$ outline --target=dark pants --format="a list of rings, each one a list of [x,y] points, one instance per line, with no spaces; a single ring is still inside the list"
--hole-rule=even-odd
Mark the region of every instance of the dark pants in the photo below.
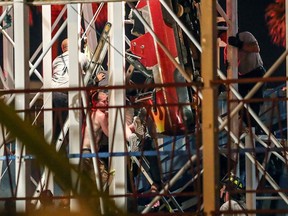
[[[146,156],[147,161],[148,160],[150,167],[149,173],[154,183],[159,189],[161,186],[161,174],[159,165],[158,156]],[[143,151],[156,151],[155,147],[154,146],[153,140],[151,137],[147,137],[146,135],[143,148]]]
[[[53,113],[53,135],[52,140],[56,145],[59,136],[63,129],[64,124],[67,119],[68,113],[68,93],[58,92],[54,92],[52,93]],[[70,160],[67,156],[68,150],[68,135],[67,133],[62,142],[62,144],[59,151],[64,160]],[[60,185],[60,188],[63,189],[63,193],[68,195],[70,191],[64,191],[64,187]],[[71,176],[66,176],[68,177],[66,178],[71,180]]]
[[[264,74],[266,71],[263,67],[259,67],[248,73],[243,75],[239,75],[239,79],[259,78],[262,78]],[[239,83],[238,87],[239,91],[239,92],[243,98],[247,95],[250,90],[255,86],[256,82],[251,82],[247,83]],[[249,113],[248,117],[246,112],[243,112],[242,118],[247,127],[249,126],[254,127],[257,129],[257,123],[254,119]],[[259,115],[260,108],[263,102],[255,101],[254,102],[250,102],[249,105],[254,112],[258,115]],[[263,97],[264,86],[262,85],[258,90],[251,98],[252,99],[262,99]],[[242,109],[245,110],[247,109]]]
[[[55,129],[53,131],[53,141],[56,142],[61,132],[68,115],[68,95],[67,93],[59,92],[54,92],[52,93],[53,109],[53,125]]]
[[[144,156],[147,161],[150,168],[149,170],[146,170],[149,175],[153,181],[154,185],[159,189],[160,189],[162,185],[161,178],[161,172],[159,164],[158,156],[154,156]],[[140,169],[136,163],[132,163],[132,173],[131,173],[129,167],[127,170],[127,182],[128,180],[127,186],[128,186],[127,190],[130,192],[134,191],[133,190],[133,183],[131,183],[131,180],[140,174]],[[144,140],[142,140],[141,145],[141,151],[155,151],[154,143],[152,138],[148,136],[145,136]],[[145,187],[138,191],[138,192],[142,193],[142,192],[147,190],[146,185],[145,186]],[[140,164],[145,167],[143,160]],[[138,161],[139,160],[143,159],[141,157],[137,157]],[[132,174],[132,179],[131,177]]]

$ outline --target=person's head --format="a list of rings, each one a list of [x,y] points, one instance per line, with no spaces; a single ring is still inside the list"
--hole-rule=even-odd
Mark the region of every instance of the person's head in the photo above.
[[[227,40],[227,24],[223,18],[221,17],[217,17],[217,37],[221,39],[222,41],[226,42]]]
[[[102,110],[100,111],[105,111],[107,110],[108,102],[108,97],[107,93],[106,93],[102,91],[97,91],[93,93],[91,98],[92,102],[92,106],[95,108]]]
[[[62,52],[66,52],[68,49],[68,39],[67,38],[63,40],[61,44],[61,46]]]
[[[244,187],[244,186],[241,180],[237,177],[233,175],[228,176],[230,177],[225,178],[221,181],[222,185],[222,187],[220,190],[220,198],[224,200],[224,202],[228,201],[229,199],[236,200],[241,200],[243,196],[243,193],[240,191],[243,191]]]

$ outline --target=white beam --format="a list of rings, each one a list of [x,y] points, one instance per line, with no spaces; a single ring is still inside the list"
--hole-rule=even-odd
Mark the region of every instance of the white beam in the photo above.
[[[0,66],[1,79],[0,83],[1,81],[0,87],[2,87],[2,82],[3,84],[3,89],[13,89],[14,87],[14,73],[13,75],[14,69],[13,59],[14,57],[14,51],[13,47],[6,37],[3,37],[3,71],[1,67]],[[12,6],[7,6],[9,7],[4,6],[6,7],[3,7],[3,13],[1,16],[0,21],[2,22],[6,14],[10,14],[13,18],[13,13]],[[11,37],[13,38],[13,27],[9,27],[11,28],[6,29],[7,34]],[[5,137],[6,133],[4,133],[2,138],[0,138],[0,145],[2,145],[5,140]],[[3,145],[0,149],[0,156],[4,155],[4,151],[5,145]],[[4,160],[0,160],[0,169],[2,172],[3,164]],[[8,96],[5,96],[5,101],[7,101]],[[5,127],[3,131],[7,131],[5,129]],[[1,180],[0,178],[0,182],[1,184]]]
[[[125,51],[124,46],[125,46],[124,15],[124,3],[108,3],[108,21],[112,24],[110,45],[109,50],[109,72],[110,70],[109,86],[124,85],[125,62],[122,55]],[[124,132],[123,128],[125,128],[121,122],[121,119],[124,119],[123,113],[124,109],[122,108],[118,109],[114,109],[110,108],[109,111],[109,150],[112,152],[125,152],[125,148],[126,142],[124,136]],[[121,195],[126,194],[126,183],[127,165],[125,157],[112,157],[110,167],[111,170],[116,170],[111,186],[109,187],[111,195]],[[109,100],[109,106],[123,106],[125,103],[125,89],[114,89],[110,91]],[[127,200],[124,196],[119,198],[115,198],[115,202],[117,206],[125,211],[127,210]],[[112,143],[113,139],[115,144]]]
[[[80,12],[80,4],[71,4],[67,6],[68,18],[68,27],[67,25],[68,33],[68,40],[69,70],[69,87],[80,87],[80,73],[81,75],[79,64],[79,52],[80,48],[79,43],[80,23],[81,19]],[[69,122],[69,154],[80,154],[80,146],[81,138],[80,140],[81,128],[81,124],[80,117],[81,109],[69,110],[68,120]],[[80,91],[69,91],[69,95],[68,106],[76,108],[80,106]],[[72,199],[70,208],[72,212],[79,212],[80,208],[76,199]],[[76,189],[77,178],[76,173],[72,172],[71,174],[72,180],[72,186]],[[79,158],[70,158],[70,163],[76,166],[79,164]]]
[[[52,25],[51,20],[51,6],[49,5],[45,5],[47,6],[42,6],[42,47],[48,47],[51,40]],[[51,88],[52,74],[52,50],[50,49],[46,54],[44,58],[43,59],[43,69],[42,73],[43,79],[43,85],[44,89]],[[44,135],[47,141],[47,143],[51,143],[52,139],[53,117],[52,111],[46,111],[43,113],[44,131]],[[44,110],[47,110],[52,109],[52,92],[44,92],[43,95],[43,106]],[[45,169],[46,182],[45,187],[49,189],[53,192],[54,190],[54,185],[53,176],[50,172],[50,176],[48,169]]]
[[[15,72],[17,72],[15,75],[15,89],[22,89],[24,90],[29,88],[29,48],[30,50],[29,41],[29,25],[28,6],[24,4],[22,0],[14,0],[14,21],[15,43]],[[22,157],[26,155],[25,147],[19,139],[16,139],[16,148],[15,152],[16,158],[16,186],[17,184],[16,195],[18,197],[27,197],[27,176],[26,169],[27,167],[26,162]],[[20,93],[15,95],[15,110],[29,110],[28,95],[24,93]],[[26,200],[16,200],[16,208],[17,212],[26,212]],[[25,111],[18,114],[23,120],[26,118]]]
[[[256,158],[254,164],[253,162],[249,160],[248,156],[246,154],[245,158],[245,162],[246,180],[246,190],[255,190],[257,189],[256,178],[256,170],[255,166]],[[248,210],[255,210],[256,208],[256,193],[252,192],[248,193],[246,193],[246,206]],[[248,149],[255,149],[255,140],[249,133],[245,138],[245,148]],[[255,128],[252,128],[253,135],[255,132]],[[248,215],[255,216],[255,214],[254,214],[250,214]],[[255,157],[257,156],[255,155],[254,155]]]

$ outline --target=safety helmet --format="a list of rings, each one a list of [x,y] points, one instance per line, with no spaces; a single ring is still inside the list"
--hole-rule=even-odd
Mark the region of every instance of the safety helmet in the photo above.
[[[232,174],[230,176],[226,177],[225,176],[221,182],[225,185],[226,185],[226,187],[233,189],[238,189],[242,190],[244,189],[244,185],[240,178]]]

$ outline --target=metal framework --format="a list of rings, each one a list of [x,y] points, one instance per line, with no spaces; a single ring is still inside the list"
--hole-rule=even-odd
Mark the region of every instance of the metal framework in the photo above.
[[[0,77],[2,90],[1,97],[6,105],[13,106],[22,120],[28,119],[31,115],[28,111],[35,110],[36,114],[32,121],[32,125],[39,125],[39,119],[44,119],[41,123],[43,134],[47,143],[51,143],[53,126],[51,89],[52,53],[51,48],[63,31],[67,28],[67,35],[69,39],[69,53],[70,57],[69,68],[73,68],[69,74],[71,78],[69,85],[69,122],[65,132],[69,131],[69,159],[70,165],[76,167],[79,163],[82,121],[82,108],[80,101],[85,101],[85,88],[79,75],[78,56],[81,19],[85,18],[85,29],[96,30],[93,22],[102,9],[93,14],[91,4],[97,2],[101,5],[105,2],[108,4],[108,20],[112,25],[109,40],[108,56],[109,62],[109,87],[105,88],[109,94],[109,170],[116,170],[109,188],[109,195],[113,200],[118,211],[126,212],[130,201],[127,194],[127,172],[129,168],[128,163],[132,157],[142,172],[147,173],[141,160],[136,160],[145,154],[130,154],[125,143],[125,98],[126,87],[125,82],[125,30],[125,3],[134,1],[109,0],[105,1],[93,1],[88,0],[80,1],[33,1],[13,0],[0,2],[2,13],[0,17],[0,24],[8,13],[13,17],[12,27],[5,29],[1,24],[3,63],[0,67]],[[173,12],[164,0],[159,1],[201,54],[201,66],[203,81],[203,88],[195,85],[185,71],[172,56],[153,31],[153,26],[150,27],[135,9],[135,13],[145,26],[154,39],[154,43],[161,47],[190,85],[194,87],[201,101],[201,123],[193,136],[202,144],[196,147],[192,153],[188,150],[190,135],[186,134],[180,140],[185,143],[185,150],[189,153],[184,165],[175,171],[171,170],[170,177],[156,196],[152,196],[151,202],[143,208],[142,213],[148,213],[156,202],[161,199],[165,210],[170,213],[203,212],[208,215],[216,215],[219,211],[220,169],[218,165],[219,156],[223,154],[230,156],[237,153],[236,162],[240,164],[240,155],[245,157],[246,194],[247,208],[249,213],[256,215],[258,210],[256,206],[257,200],[281,199],[284,204],[282,208],[277,209],[272,213],[283,212],[288,203],[287,190],[281,188],[279,181],[275,180],[268,170],[270,162],[273,158],[283,166],[283,171],[287,170],[287,148],[286,139],[280,139],[270,132],[268,127],[253,111],[249,110],[267,136],[262,137],[250,132],[239,133],[237,112],[244,107],[247,108],[251,97],[269,78],[281,63],[285,60],[288,53],[285,51],[246,97],[242,98],[237,89],[237,53],[236,49],[228,48],[228,59],[231,65],[227,72],[227,78],[218,67],[217,56],[218,48],[216,38],[217,29],[216,22],[216,11],[229,23],[228,34],[233,36],[237,30],[237,1],[227,0],[226,4],[227,12],[223,10],[217,1],[202,0],[201,7],[206,9],[201,11],[201,28],[201,46],[181,21]],[[15,190],[11,195],[0,197],[3,200],[15,199],[17,212],[29,212],[28,202],[40,209],[39,194],[44,189],[55,191],[54,177],[47,163],[41,170],[40,178],[35,179],[30,160],[32,156],[20,137],[12,138],[9,129],[9,125],[1,125],[2,133],[0,140],[0,167],[1,173],[0,188],[5,187],[2,180],[8,172],[11,163],[15,162],[15,182],[9,182]],[[29,9],[31,5],[41,7],[42,15],[42,41],[35,53],[31,53],[29,41]],[[228,86],[230,95],[227,99],[227,118],[219,116],[217,92],[215,87],[217,83],[215,70],[223,82]],[[78,174],[72,171],[72,190],[69,196],[71,212],[78,212],[82,203],[75,196],[77,192]],[[96,150],[92,148],[93,162],[97,179],[96,184],[100,193],[104,193],[100,181]],[[51,6],[55,4],[65,5],[55,23],[51,23]],[[158,146],[168,140],[172,143],[171,154],[177,154],[176,149],[178,136],[172,136],[167,140],[160,135],[157,142]],[[189,191],[189,196],[194,197],[183,203],[174,198],[193,184],[195,191]],[[174,185],[179,185],[178,180],[189,171],[193,173],[193,166],[198,166],[190,181],[172,190]],[[261,180],[269,184],[270,194],[277,192],[277,196],[270,197],[263,195],[267,191],[259,189]],[[227,136],[228,149],[219,148],[219,135],[223,131]],[[97,43],[95,30],[89,37],[90,46],[96,49]],[[105,197],[100,196],[101,213],[106,214]],[[36,76],[40,87],[33,86],[30,76]],[[260,161],[256,156],[258,151],[266,153]],[[42,100],[41,109],[34,109],[38,100]],[[60,19],[67,10],[67,19],[61,24]],[[63,142],[58,140],[55,152],[59,150]],[[172,157],[170,167],[178,165]],[[52,33],[58,23],[59,27],[53,35]],[[244,169],[238,165],[238,174]],[[42,63],[42,72],[37,70]],[[16,154],[7,154],[8,149]],[[165,150],[156,152],[164,155]],[[32,179],[33,187],[28,187]],[[232,101],[239,100],[237,105]],[[203,176],[202,186],[199,183]],[[185,204],[190,207],[186,211]],[[148,182],[152,180],[146,176]],[[203,189],[197,189],[195,185]]]

